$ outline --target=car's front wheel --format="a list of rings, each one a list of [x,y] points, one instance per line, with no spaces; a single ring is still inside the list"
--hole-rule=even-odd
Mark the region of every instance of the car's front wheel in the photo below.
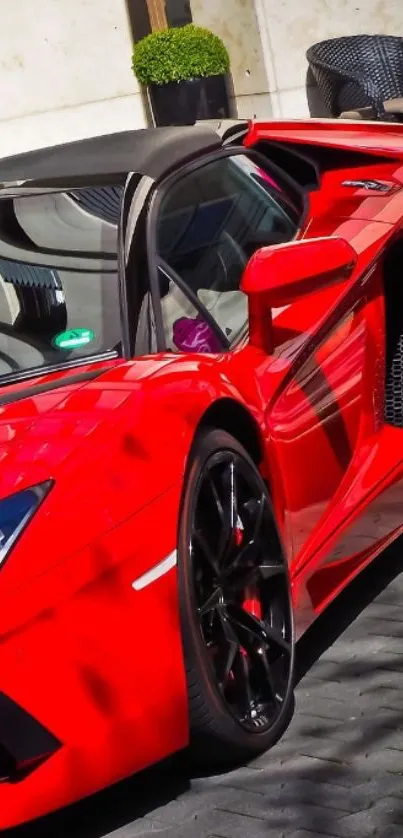
[[[184,651],[187,675],[192,746],[197,756],[217,763],[248,758],[270,747],[279,737],[287,725],[292,711],[294,654],[293,621],[288,572],[275,525],[267,488],[256,466],[241,445],[225,431],[209,429],[199,435],[194,446],[184,491],[179,536],[179,588]]]

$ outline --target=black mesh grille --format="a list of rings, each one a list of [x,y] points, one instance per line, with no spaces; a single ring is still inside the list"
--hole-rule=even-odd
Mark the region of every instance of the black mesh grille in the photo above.
[[[387,367],[385,394],[385,421],[389,424],[399,427],[403,427],[403,335],[400,335],[395,345],[393,357]]]
[[[399,427],[403,427],[403,289],[402,276],[403,254],[403,242],[400,241],[393,245],[385,257],[384,264],[385,321],[386,331],[386,366],[385,389],[385,421],[389,424]]]

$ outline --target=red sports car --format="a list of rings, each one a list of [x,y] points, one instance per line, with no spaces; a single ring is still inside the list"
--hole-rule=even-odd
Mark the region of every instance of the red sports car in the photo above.
[[[280,735],[291,714],[295,641],[346,583],[403,530],[403,126],[385,124],[299,121],[250,124],[240,122],[128,132],[28,153],[0,162],[0,772],[0,828],[38,817],[110,784],[191,744],[197,759],[221,762],[247,758],[269,747]]]

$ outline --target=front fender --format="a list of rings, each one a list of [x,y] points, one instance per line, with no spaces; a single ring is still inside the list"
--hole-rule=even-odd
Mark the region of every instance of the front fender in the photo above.
[[[24,473],[21,487],[52,478],[54,486],[16,545],[0,573],[3,591],[17,586],[61,563],[135,514],[183,480],[187,459],[199,422],[208,408],[220,398],[232,398],[244,405],[242,397],[213,359],[193,360],[180,357],[122,364],[88,384],[77,393],[67,394],[62,405],[58,404],[28,426],[15,445],[9,447],[5,465],[8,481],[4,495],[11,493],[8,485],[15,486],[17,473],[21,477],[22,453],[24,461]]]

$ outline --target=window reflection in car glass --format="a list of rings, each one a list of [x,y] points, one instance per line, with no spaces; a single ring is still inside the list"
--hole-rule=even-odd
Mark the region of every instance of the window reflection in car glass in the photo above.
[[[50,192],[40,195],[0,200],[0,375],[46,367],[120,348],[120,325],[117,259],[117,227],[122,196],[122,186],[106,186],[63,192]]]

